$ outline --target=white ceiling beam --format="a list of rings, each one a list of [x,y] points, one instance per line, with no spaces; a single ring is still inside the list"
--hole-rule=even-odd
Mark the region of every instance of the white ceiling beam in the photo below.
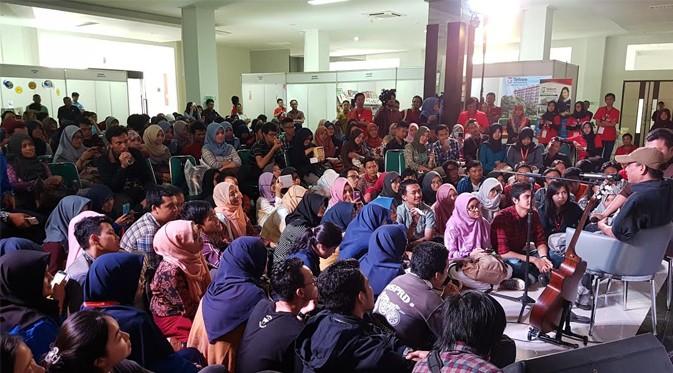
[[[4,2],[19,5],[63,11],[124,20],[142,22],[166,26],[181,26],[181,18],[161,15],[144,12],[97,5],[68,0],[62,1],[36,0],[3,0]]]

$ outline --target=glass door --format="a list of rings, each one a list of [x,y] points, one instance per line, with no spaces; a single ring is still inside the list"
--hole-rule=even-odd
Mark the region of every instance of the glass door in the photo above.
[[[620,128],[621,134],[630,133],[634,135],[634,144],[641,146],[644,144],[648,132],[654,123],[652,119],[653,114],[659,101],[663,101],[666,107],[670,108],[673,103],[673,81],[624,81],[623,85]]]

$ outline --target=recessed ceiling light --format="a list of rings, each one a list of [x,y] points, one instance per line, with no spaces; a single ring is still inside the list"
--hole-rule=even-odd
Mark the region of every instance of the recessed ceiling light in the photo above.
[[[359,37],[357,36],[356,35],[353,39],[353,41],[358,42],[359,41]]]
[[[307,0],[308,4],[313,5],[322,5],[336,3],[351,1],[349,0]]]

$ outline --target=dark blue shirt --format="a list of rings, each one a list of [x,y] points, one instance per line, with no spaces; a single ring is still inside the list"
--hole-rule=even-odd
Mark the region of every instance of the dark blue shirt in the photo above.
[[[632,193],[614,219],[612,227],[612,231],[616,238],[621,241],[628,241],[642,229],[648,229],[655,228],[670,223],[673,219],[673,180],[652,180],[635,184],[631,184]]]

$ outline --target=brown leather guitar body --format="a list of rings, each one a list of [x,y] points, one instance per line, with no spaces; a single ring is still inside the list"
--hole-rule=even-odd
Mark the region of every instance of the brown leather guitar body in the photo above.
[[[560,324],[565,301],[572,303],[576,300],[578,286],[587,268],[587,263],[582,260],[575,252],[575,247],[583,228],[588,220],[588,216],[598,203],[599,198],[598,195],[592,198],[585,209],[572,238],[567,247],[565,258],[563,262],[558,269],[552,270],[549,283],[535,303],[532,308],[530,316],[530,325],[538,329],[543,333],[547,333],[556,330]]]

